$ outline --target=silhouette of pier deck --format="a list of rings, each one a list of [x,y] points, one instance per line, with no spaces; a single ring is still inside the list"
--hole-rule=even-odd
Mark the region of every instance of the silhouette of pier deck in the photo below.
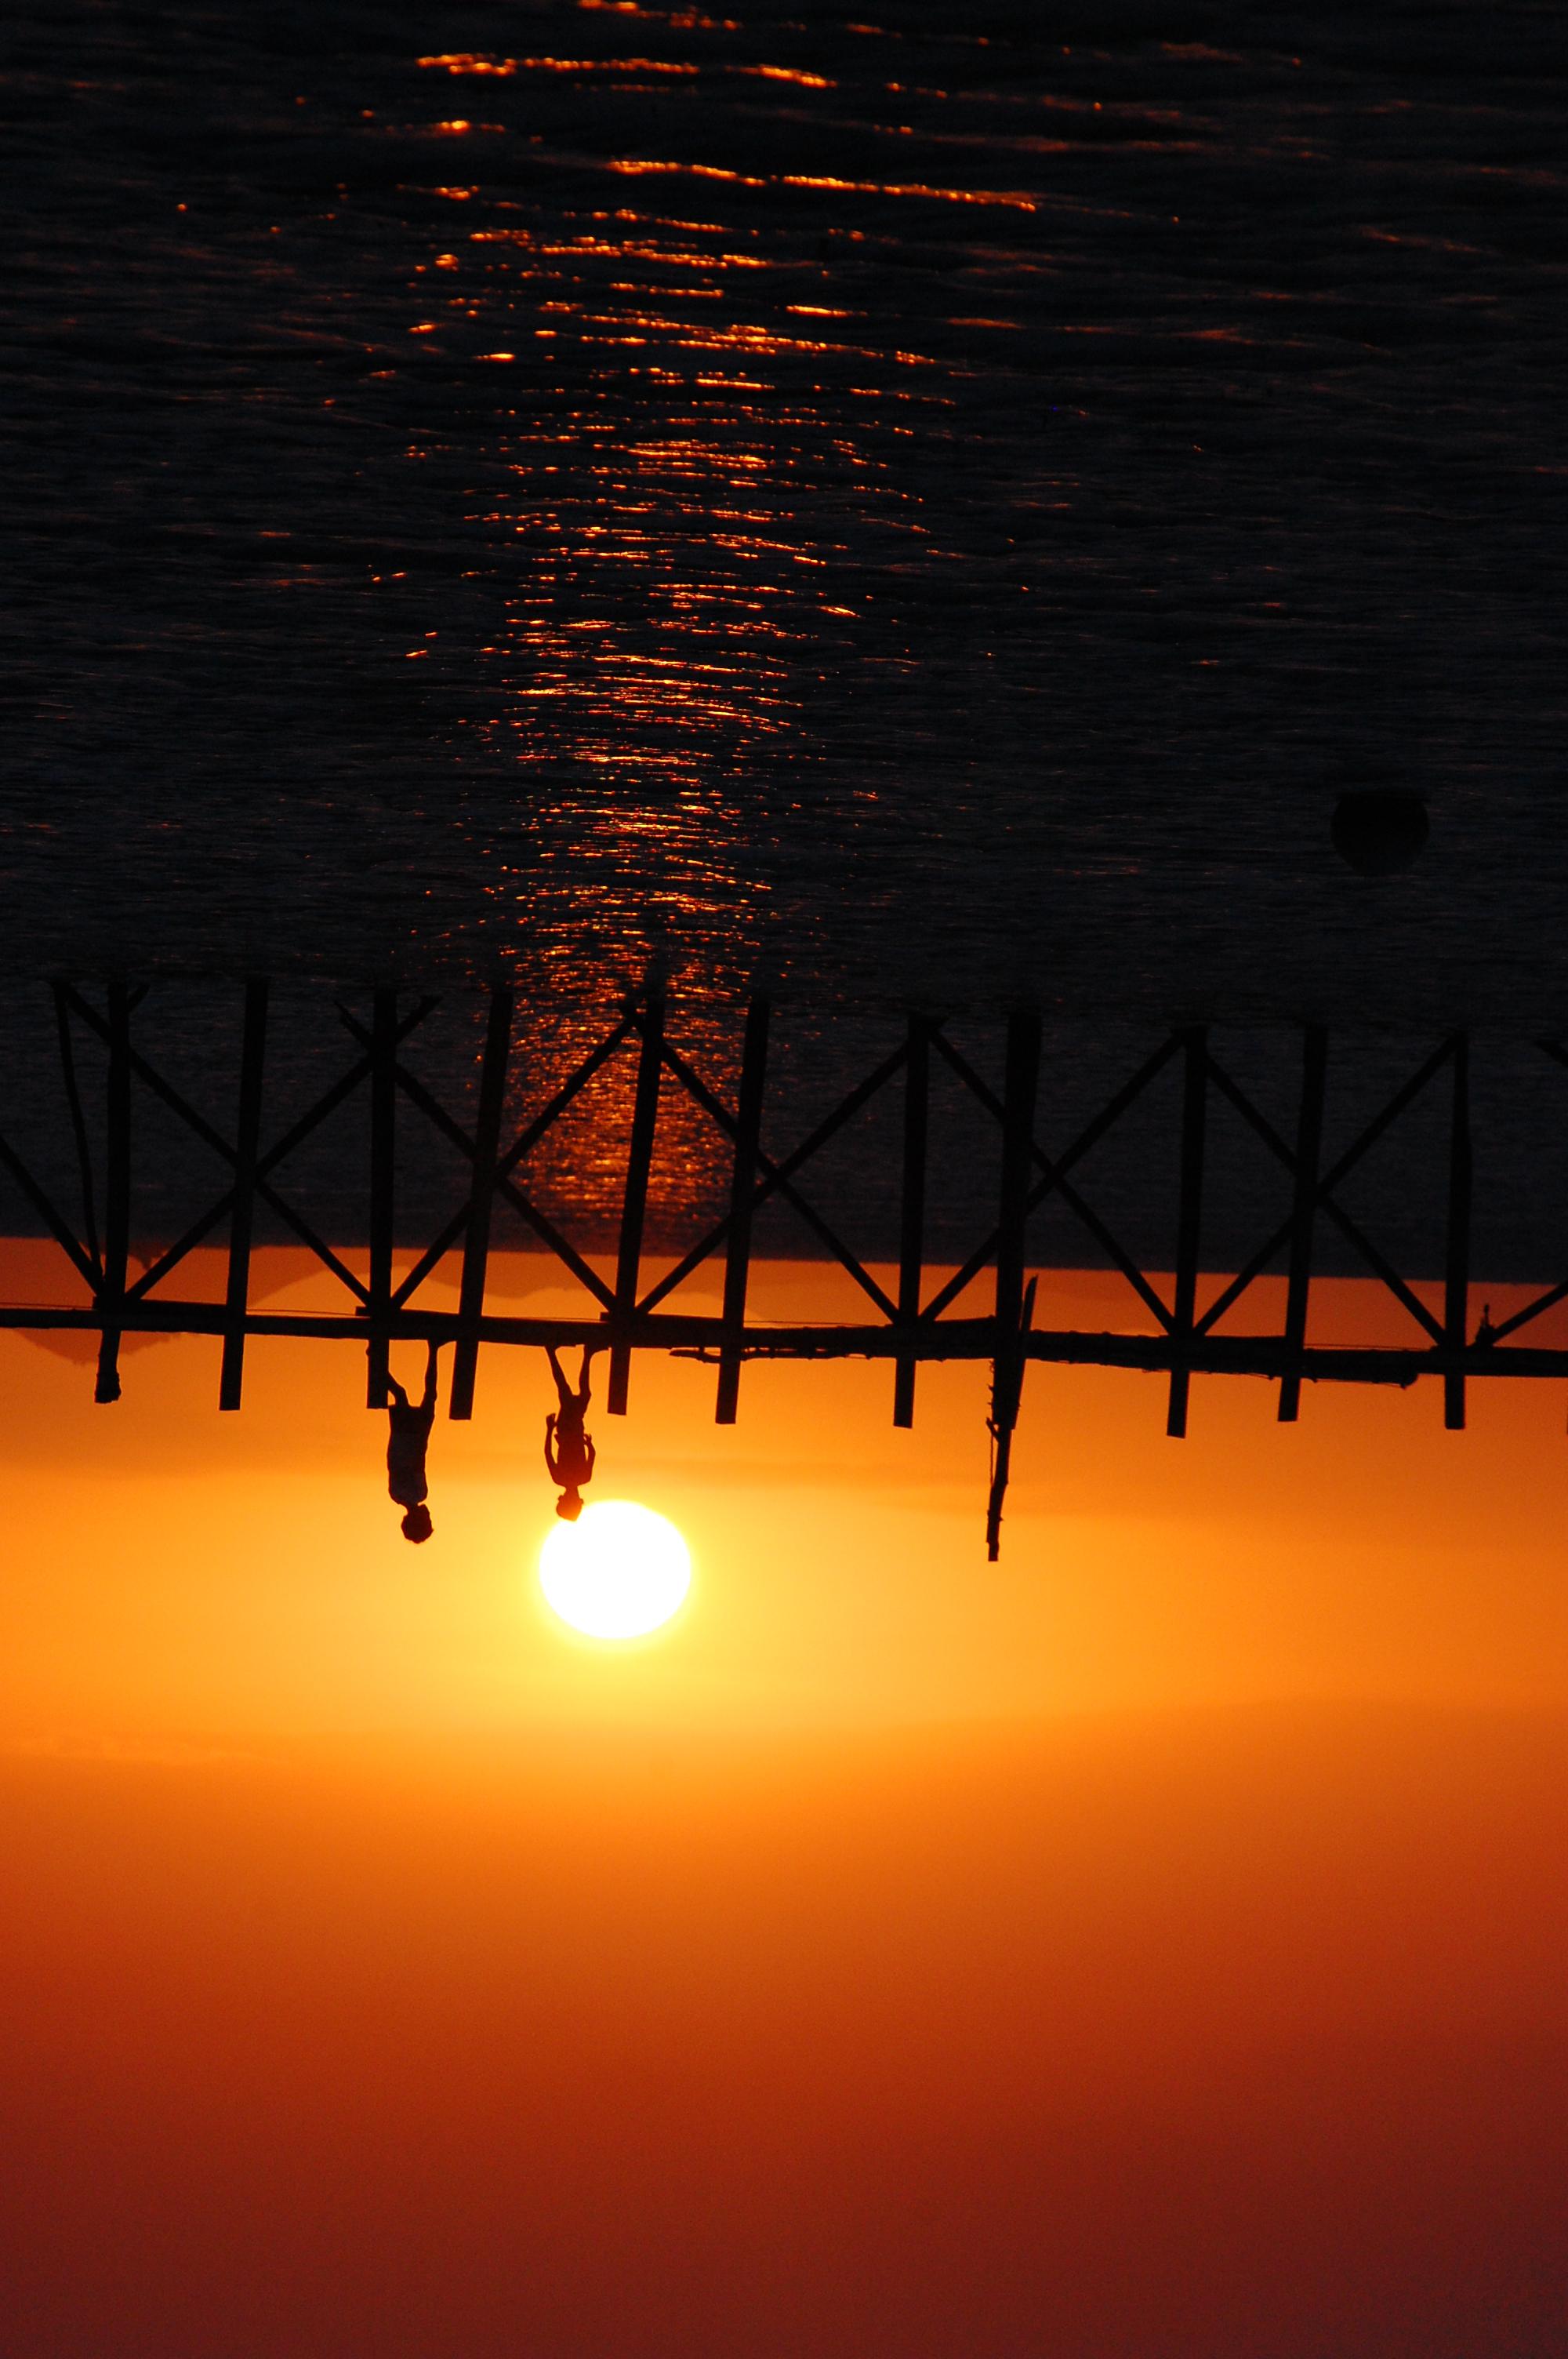
[[[244,984],[227,1120],[200,1111],[137,1042],[135,1018],[145,990],[51,985],[59,1100],[72,1145],[80,1202],[70,1208],[0,1125],[0,1187],[56,1245],[77,1302],[0,1305],[0,1327],[97,1334],[96,1399],[119,1397],[121,1339],[131,1333],[220,1338],[219,1408],[238,1410],[252,1337],[308,1337],[369,1344],[369,1406],[385,1407],[389,1346],[401,1340],[452,1343],[449,1414],[472,1416],[481,1350],[590,1342],[609,1348],[608,1411],[625,1414],[634,1353],[654,1349],[713,1362],[718,1421],[735,1421],[746,1361],[857,1358],[891,1364],[893,1423],[913,1424],[922,1363],[970,1360],[989,1365],[993,1461],[987,1536],[994,1558],[1027,1365],[1033,1363],[1148,1371],[1166,1379],[1166,1432],[1184,1436],[1194,1376],[1254,1376],[1277,1386],[1280,1419],[1297,1419],[1303,1382],[1441,1386],[1445,1426],[1463,1428],[1474,1380],[1568,1378],[1568,1351],[1513,1338],[1568,1297],[1568,1280],[1543,1289],[1497,1326],[1472,1327],[1471,1040],[1460,1033],[1438,1040],[1332,1159],[1324,1151],[1330,1041],[1320,1027],[1299,1033],[1293,1125],[1276,1127],[1222,1064],[1200,1027],[1169,1032],[1065,1143],[1041,1142],[1042,1024],[1031,1010],[1006,1017],[1000,1089],[993,1089],[933,1015],[910,1015],[890,1050],[784,1151],[766,1145],[771,1008],[760,996],[746,1006],[735,1087],[720,1093],[680,1045],[663,996],[645,992],[615,1009],[591,1047],[524,1121],[512,1110],[518,1012],[506,987],[489,992],[472,1103],[455,1114],[412,1069],[406,1048],[437,1003],[384,989],[334,1008],[335,1071],[311,1103],[274,1134],[265,1122],[271,985]],[[1428,1175],[1444,1205],[1441,1304],[1425,1302],[1340,1199],[1343,1183],[1410,1108],[1436,1093],[1444,1113],[1440,1166]],[[1175,1267],[1163,1288],[1086,1198],[1074,1174],[1170,1066],[1181,1084],[1173,1149]],[[585,1092],[614,1066],[630,1091],[612,1276],[604,1276],[526,1187],[529,1159]],[[897,1279],[890,1291],[805,1190],[823,1149],[886,1092],[896,1096]],[[1279,1171],[1281,1214],[1211,1301],[1199,1308],[1211,1113],[1222,1104],[1249,1130]],[[977,1124],[973,1152],[994,1155],[994,1208],[959,1265],[934,1279],[926,1250],[931,1076],[939,1063],[960,1085]],[[669,1093],[686,1098],[718,1134],[729,1168],[728,1204],[660,1277],[644,1281],[645,1237]],[[1141,1307],[1138,1329],[1093,1333],[1036,1324],[1027,1224],[1049,1200],[1065,1208]],[[766,1203],[785,1204],[869,1306],[860,1321],[766,1322],[747,1311],[755,1217]],[[133,1275],[138,1099],[154,1097],[222,1166],[223,1182],[174,1241]],[[1346,1348],[1309,1341],[1309,1310],[1320,1239],[1327,1229],[1389,1292],[1414,1330],[1404,1343]],[[287,1167],[325,1122],[352,1102],[363,1107],[359,1245],[334,1245],[287,1193]],[[410,1121],[438,1133],[466,1174],[449,1212],[400,1276],[395,1274],[400,1154]],[[546,1247],[584,1295],[580,1316],[530,1317],[495,1308],[488,1287],[498,1218]],[[251,1301],[252,1245],[261,1212],[334,1279],[343,1300],[336,1310],[257,1308]],[[1260,1276],[1286,1279],[1277,1332],[1221,1332],[1221,1323]],[[222,1296],[195,1299],[168,1285],[210,1240],[226,1247]],[[698,1268],[722,1264],[719,1310],[682,1308],[671,1299]],[[453,1256],[460,1266],[456,1309],[434,1309],[420,1290]],[[97,1060],[92,1120],[81,1085],[85,1059]],[[1542,1058],[1568,1067],[1561,1044],[1540,1043]],[[984,1310],[957,1306],[979,1285]]]

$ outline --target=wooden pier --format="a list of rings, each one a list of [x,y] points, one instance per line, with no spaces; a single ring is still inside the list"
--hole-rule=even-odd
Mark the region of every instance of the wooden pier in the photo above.
[[[989,1553],[996,1557],[1012,1443],[1030,1363],[1144,1370],[1166,1378],[1166,1432],[1186,1434],[1194,1376],[1251,1376],[1277,1386],[1280,1419],[1299,1418],[1303,1382],[1440,1386],[1444,1426],[1462,1430],[1473,1380],[1568,1378],[1568,1350],[1533,1343],[1523,1332],[1568,1296],[1568,1279],[1543,1288],[1497,1326],[1473,1321],[1472,1041],[1455,1033],[1413,1055],[1408,1074],[1331,1158],[1324,1149],[1334,1060],[1325,1030],[1304,1027],[1295,1041],[1294,1128],[1271,1122],[1195,1027],[1164,1036],[1067,1141],[1043,1142],[1042,1019],[1028,1009],[1004,1018],[999,1093],[930,1013],[909,1015],[890,1048],[801,1136],[784,1144],[768,1125],[771,1007],[760,997],[745,1007],[733,1092],[715,1088],[683,1045],[674,1011],[653,991],[621,1005],[543,1103],[516,1116],[517,1007],[505,986],[488,993],[475,1090],[457,1114],[414,1071],[410,1046],[438,1002],[383,989],[330,1009],[330,1080],[291,1121],[267,1127],[270,985],[256,978],[238,988],[238,1050],[226,1117],[199,1109],[138,1041],[135,1017],[146,994],[125,984],[51,985],[57,1127],[70,1139],[79,1201],[62,1199],[15,1140],[9,1099],[0,1134],[0,1218],[51,1237],[60,1252],[61,1302],[0,1306],[0,1327],[81,1330],[99,1336],[95,1399],[119,1397],[121,1339],[135,1332],[220,1337],[219,1408],[239,1409],[251,1337],[303,1336],[369,1345],[369,1405],[385,1406],[389,1346],[399,1340],[453,1342],[448,1408],[453,1419],[472,1416],[482,1351],[588,1342],[609,1346],[608,1412],[626,1414],[637,1352],[693,1353],[715,1364],[717,1419],[735,1422],[747,1360],[853,1358],[889,1362],[893,1423],[912,1425],[921,1364],[979,1360],[991,1369]],[[1346,1180],[1414,1106],[1443,1107],[1442,1164],[1426,1177],[1444,1207],[1440,1309],[1424,1300],[1341,1200]],[[1163,1285],[1123,1244],[1080,1189],[1080,1167],[1173,1064],[1181,1087],[1167,1182],[1174,1195],[1174,1273]],[[527,1163],[578,1102],[614,1070],[631,1110],[622,1138],[619,1227],[610,1281],[528,1190]],[[886,1092],[898,1093],[896,1282],[891,1294],[806,1190],[823,1150]],[[935,1067],[958,1082],[976,1125],[967,1152],[993,1159],[995,1208],[957,1267],[933,1282],[925,1254]],[[1221,1108],[1243,1125],[1278,1169],[1281,1216],[1201,1310],[1212,1119]],[[711,1125],[729,1163],[727,1203],[659,1278],[644,1283],[645,1241],[672,1093]],[[1142,1315],[1127,1332],[1090,1333],[1037,1324],[1028,1224],[1048,1201],[1066,1209],[1096,1257],[1121,1274]],[[846,1272],[868,1304],[860,1322],[767,1323],[747,1306],[756,1217],[766,1204],[787,1206],[813,1249]],[[149,1266],[131,1274],[142,1101],[154,1099],[222,1167],[223,1183]],[[1325,1230],[1385,1288],[1406,1320],[1406,1340],[1375,1347],[1332,1347],[1310,1342],[1311,1290]],[[352,1243],[330,1242],[287,1191],[289,1164],[329,1119],[353,1103],[363,1107]],[[550,1253],[584,1297],[579,1316],[547,1319],[510,1315],[492,1307],[487,1279],[501,1223]],[[413,1126],[428,1126],[456,1154],[462,1177],[449,1213],[396,1277],[400,1164]],[[261,1310],[250,1303],[253,1246],[259,1218],[304,1246],[342,1298],[332,1310]],[[1221,1332],[1224,1321],[1262,1275],[1285,1277],[1278,1332]],[[209,1241],[227,1245],[222,1293],[209,1301],[169,1286]],[[722,1260],[719,1311],[683,1309],[671,1299],[693,1272]],[[439,1310],[419,1298],[433,1272],[459,1256],[457,1308]],[[1541,1041],[1541,1068],[1568,1066],[1562,1044]],[[81,1084],[94,1060],[92,1116]]]

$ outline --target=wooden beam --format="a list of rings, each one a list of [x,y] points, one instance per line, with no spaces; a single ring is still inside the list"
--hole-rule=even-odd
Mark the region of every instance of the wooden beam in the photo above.
[[[506,1190],[515,1167],[563,1114],[571,1101],[615,1051],[633,1027],[630,1018],[623,1018],[579,1067],[536,1117],[529,1123],[497,1164],[497,1186]],[[394,1308],[402,1310],[462,1234],[466,1222],[466,1207],[449,1220],[395,1288]],[[400,1066],[399,1085],[427,1103],[427,1112],[434,1104]],[[522,1216],[537,1225],[540,1217],[530,1204]],[[465,1152],[471,1154],[471,1144],[460,1134]],[[515,1193],[508,1199],[518,1204]],[[445,1127],[445,1117],[437,1125]]]
[[[720,1353],[715,1421],[729,1426],[736,1421],[752,1230],[752,1213],[767,1061],[770,1008],[767,999],[754,995],[749,1004],[743,1044],[735,1136],[722,1315],[725,1339]]]
[[[267,1183],[269,1174],[354,1093],[372,1070],[369,1055],[360,1060],[258,1158],[255,1180],[256,1193],[350,1291],[368,1305],[369,1291],[305,1221]],[[234,1196],[232,1186],[128,1288],[127,1299],[135,1301],[151,1293],[168,1274],[231,1213]],[[133,1051],[130,1058],[131,1070],[232,1168],[236,1158],[232,1146],[211,1126],[157,1071]],[[67,986],[67,995],[74,1011],[106,1041],[110,1035],[102,1016]],[[428,997],[398,1022],[395,1039],[398,1044],[418,1026],[438,1002]]]
[[[492,1190],[510,1204],[607,1310],[613,1306],[613,1295],[554,1223],[525,1198],[508,1175],[510,1160],[504,1158],[497,1159]],[[398,1086],[472,1166],[476,1151],[474,1140],[413,1074],[399,1063],[395,1068]],[[391,1309],[398,1310],[469,1223],[469,1204],[467,1200],[391,1296]],[[345,1025],[357,1037],[361,1029],[345,1015]]]
[[[102,1263],[90,1258],[60,1213],[7,1138],[0,1133],[0,1165],[6,1170],[96,1299],[103,1284]]]
[[[890,1321],[896,1321],[896,1304],[810,1203],[785,1180],[784,1169],[758,1147],[757,1165],[770,1192],[776,1192],[802,1219]],[[736,1134],[736,1118],[709,1088],[687,1060],[666,1043],[663,1060],[697,1103],[732,1141]],[[862,1100],[871,1093],[869,1086],[856,1094]],[[896,1061],[903,1061],[903,1047],[895,1054]]]
[[[1041,1023],[1037,1011],[1022,1009],[1009,1016],[1002,1110],[1002,1151],[998,1217],[991,1413],[988,1423],[994,1451],[987,1520],[988,1557],[995,1562],[1000,1549],[1000,1527],[1022,1383],[1021,1336],[1023,1323],[1026,1229],[1041,1041]],[[1028,1299],[1033,1312],[1033,1287]]]
[[[1041,1038],[1040,1017],[1034,1010],[1014,1011],[1008,1021],[1004,1091],[1002,1104],[1003,1134],[997,1238],[995,1316],[999,1335],[1011,1339],[1017,1332],[1023,1291],[1026,1212],[1032,1160]]]
[[[106,1131],[105,1233],[101,1302],[109,1317],[123,1309],[128,1277],[131,1146],[129,994],[124,980],[112,983],[107,992],[109,1054],[106,1091]],[[121,1332],[118,1324],[105,1324],[102,1331],[94,1397],[99,1404],[114,1403],[121,1396],[118,1359]]]
[[[1465,1034],[1454,1038],[1445,1264],[1444,1340],[1446,1351],[1463,1354],[1468,1341],[1468,1303],[1470,1266],[1473,1165],[1469,1094],[1469,1040]],[[1444,1376],[1444,1426],[1449,1430],[1462,1430],[1465,1424],[1465,1382],[1463,1368],[1450,1368]]]
[[[1172,1316],[1134,1261],[1065,1176],[1069,1169],[1101,1136],[1176,1050],[1177,1039],[1162,1045],[1064,1156],[1054,1163],[1036,1144],[1032,1149],[1033,1162],[1046,1176],[1033,1187],[1026,1209],[1031,1212],[1051,1194],[1057,1191],[1166,1331],[1173,1325]],[[934,1323],[990,1261],[998,1247],[997,1233],[993,1231],[921,1311],[922,1323]],[[1000,1124],[1004,1119],[1001,1103],[949,1041],[935,1031],[933,1043],[954,1071]]]
[[[870,1100],[903,1065],[906,1052],[902,1044],[838,1104],[783,1161],[773,1166],[758,1149],[759,1176],[750,1206],[752,1216],[767,1199],[791,1180]],[[727,1236],[730,1215],[729,1211],[638,1303],[639,1315],[654,1310],[705,1260]],[[714,1118],[726,1127],[727,1116],[715,1101]],[[733,1124],[727,1126],[727,1135],[734,1138]]]
[[[1299,1364],[1306,1334],[1325,1093],[1327,1034],[1322,1026],[1309,1026],[1303,1033],[1302,1090],[1298,1118],[1284,1339],[1287,1355]],[[1280,1422],[1298,1420],[1302,1382],[1299,1364],[1293,1364],[1281,1383],[1278,1413]]]
[[[1338,1202],[1334,1192],[1342,1180],[1452,1056],[1452,1042],[1445,1040],[1318,1181],[1315,1203],[1417,1323],[1439,1344],[1444,1342],[1444,1328]],[[1206,1334],[1287,1243],[1293,1230],[1290,1215],[1212,1303],[1196,1324],[1196,1336]],[[1294,1170],[1295,1154],[1212,1058],[1208,1061],[1209,1078],[1288,1169]]]
[[[986,1531],[988,1561],[999,1561],[1001,1521],[1011,1469],[1011,1450],[1020,1410],[1024,1365],[1024,1343],[1033,1320],[1038,1280],[1031,1277],[1022,1298],[1019,1324],[1012,1350],[1005,1358],[1000,1351],[993,1365],[992,1407],[989,1425],[992,1451]]]
[[[640,1027],[642,1037],[624,1188],[614,1291],[614,1321],[623,1322],[634,1316],[664,1055],[665,1003],[662,994],[652,994],[646,1001]],[[606,1403],[609,1414],[626,1414],[632,1346],[618,1335],[611,1346]]]
[[[1198,1274],[1206,1121],[1207,1078],[1206,1040],[1204,1027],[1193,1027],[1184,1035],[1184,1075],[1173,1361],[1166,1431],[1172,1438],[1185,1438]]]
[[[924,1263],[924,1233],[928,1156],[930,1034],[926,1020],[914,1014],[908,1018],[903,1116],[900,1265],[898,1323],[911,1328],[919,1318]],[[917,1360],[907,1352],[895,1362],[893,1419],[894,1428],[913,1427]]]
[[[0,1305],[0,1330],[98,1333],[115,1322],[127,1333],[223,1337],[227,1313],[224,1302],[127,1298],[123,1312],[102,1306]],[[749,1326],[744,1345],[748,1360],[894,1362],[910,1343],[903,1329],[881,1321],[862,1326],[818,1323]],[[1169,1337],[1039,1329],[1029,1326],[1016,1345],[1023,1363],[1168,1374],[1173,1351]],[[1307,1346],[1303,1374],[1310,1381],[1404,1388],[1446,1374],[1447,1354],[1410,1346]],[[1286,1370],[1280,1336],[1199,1337],[1191,1355],[1195,1371],[1278,1385]],[[598,1319],[484,1314],[479,1325],[485,1344],[527,1348],[603,1343],[604,1326]],[[1568,1382],[1568,1350],[1471,1344],[1464,1357],[1467,1379]],[[715,1364],[724,1342],[721,1318],[715,1312],[662,1314],[637,1323],[636,1343]],[[366,1321],[354,1313],[261,1310],[246,1314],[246,1335],[342,1341],[364,1352]],[[916,1347],[921,1361],[991,1364],[996,1355],[996,1321],[989,1314],[924,1332]],[[414,1310],[395,1320],[394,1339],[446,1342],[456,1337],[457,1313]]]
[[[1491,1330],[1489,1341],[1495,1344],[1520,1328],[1542,1315],[1568,1297],[1568,1280],[1553,1287]]]
[[[498,985],[491,993],[473,1150],[472,1179],[460,1284],[458,1331],[449,1397],[449,1416],[466,1421],[472,1413],[508,1064],[511,1046],[513,999],[511,990]]]
[[[388,1321],[390,1316],[395,1216],[396,994],[385,988],[374,992],[373,1005],[370,1084],[370,1170],[367,1407],[384,1409],[388,1402]]]
[[[1441,1323],[1393,1268],[1392,1265],[1333,1197],[1319,1187],[1319,1204],[1360,1257],[1419,1325],[1440,1345],[1444,1332]]]
[[[1320,1184],[1320,1201],[1333,1192],[1443,1067],[1452,1054],[1452,1042],[1445,1041],[1431,1053],[1409,1079],[1336,1160]]]
[[[1183,1035],[1173,1035],[1161,1044],[1092,1121],[1061,1158],[1053,1158],[1036,1144],[1033,1148],[1033,1163],[1043,1175],[1031,1197],[1029,1208],[1032,1212],[1060,1182],[1060,1179],[1103,1137],[1180,1048]],[[1000,1102],[962,1055],[936,1027],[932,1033],[934,1046],[964,1084],[999,1122],[1002,1116]]]
[[[61,1071],[77,1157],[84,1238],[87,1253],[97,1270],[102,1271],[103,1256],[98,1238],[92,1154],[77,1073],[69,996],[66,985],[58,980],[52,989]]]
[[[226,1297],[226,1319],[221,1366],[220,1411],[237,1411],[241,1407],[257,1162],[259,1148],[269,988],[265,980],[250,979],[245,984],[237,1122],[235,1175],[231,1219]]]

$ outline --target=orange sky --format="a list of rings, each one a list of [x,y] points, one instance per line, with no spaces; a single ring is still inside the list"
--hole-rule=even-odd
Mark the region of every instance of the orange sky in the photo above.
[[[429,1547],[402,1543],[355,1355],[326,1345],[253,1344],[241,1416],[216,1413],[217,1345],[161,1343],[126,1355],[124,1400],[95,1410],[86,1367],[5,1335],[8,1550],[0,1643],[0,1821],[16,1902],[0,1970],[16,2354],[1203,2354],[1545,2353],[1563,2301],[1565,1690],[1564,1401],[1555,1386],[1476,1388],[1469,1433],[1444,1435],[1437,1397],[1310,1387],[1291,1431],[1262,1385],[1199,1382],[1187,1443],[1167,1442],[1157,1379],[1032,1369],[1000,1568],[984,1562],[984,1373],[923,1371],[915,1431],[892,1430],[885,1369],[749,1367],[735,1430],[712,1425],[712,1370],[639,1360],[627,1421],[597,1418],[601,1491],[658,1506],[687,1532],[697,1566],[691,1606],[662,1638],[610,1654],[562,1633],[535,1601],[531,1563],[551,1510],[537,1444],[550,1388],[541,1357],[486,1353],[473,1424],[435,1430]],[[1103,1324],[1105,1280],[1047,1277],[1041,1321]],[[563,1310],[543,1264],[517,1256],[503,1290]],[[762,1305],[779,1309],[822,1273],[763,1272]],[[1366,1325],[1366,1295],[1325,1295],[1325,1321]]]

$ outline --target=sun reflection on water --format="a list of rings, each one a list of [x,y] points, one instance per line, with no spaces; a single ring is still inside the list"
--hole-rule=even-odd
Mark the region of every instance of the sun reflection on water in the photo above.
[[[540,862],[564,857],[595,868],[633,855],[647,913],[753,902],[761,889],[741,852],[760,766],[809,772],[827,676],[822,657],[863,614],[866,569],[921,549],[917,502],[889,462],[885,417],[914,397],[908,380],[925,356],[864,338],[856,305],[834,299],[838,223],[816,224],[814,235],[733,211],[716,220],[600,201],[618,179],[676,171],[743,185],[754,175],[615,154],[592,169],[574,153],[547,201],[493,193],[478,219],[416,273],[422,333],[434,306],[473,359],[519,369],[517,397],[494,414],[483,505],[469,515],[493,551],[503,610],[480,658],[469,740],[525,774],[535,820],[570,811],[569,847],[535,824],[520,864],[503,858],[492,865],[492,891],[523,895]],[[651,74],[686,82],[709,70],[688,59],[490,56],[450,51],[419,60],[432,73],[524,85],[537,78]],[[827,92],[830,77],[768,61],[726,60],[712,69],[728,76]],[[845,419],[846,380],[866,422]],[[850,185],[793,175],[803,190]]]
[[[1319,12],[1299,54],[1239,11],[1224,44],[1164,39],[1146,10],[1061,41],[1039,11],[897,10],[884,26],[728,0],[728,14],[630,0],[534,0],[409,38],[393,11],[351,43],[278,11],[178,11],[178,40],[144,39],[114,11],[78,6],[23,35],[4,97],[15,164],[14,324],[0,367],[32,455],[11,472],[21,683],[6,719],[19,820],[5,846],[10,937],[32,965],[96,972],[110,910],[120,947],[171,940],[193,967],[286,958],[341,973],[498,966],[547,994],[615,988],[659,962],[719,993],[791,975],[849,995],[1054,996],[1072,973],[1161,1005],[1178,936],[1226,1004],[1296,1004],[1271,904],[1265,958],[1231,920],[1324,784],[1321,710],[1345,716],[1346,761],[1398,745],[1501,843],[1482,745],[1508,743],[1516,822],[1531,843],[1559,734],[1518,586],[1547,578],[1559,462],[1551,200],[1560,140],[1540,9],[1460,78],[1362,9]],[[1455,912],[1448,965],[1485,938]]]

